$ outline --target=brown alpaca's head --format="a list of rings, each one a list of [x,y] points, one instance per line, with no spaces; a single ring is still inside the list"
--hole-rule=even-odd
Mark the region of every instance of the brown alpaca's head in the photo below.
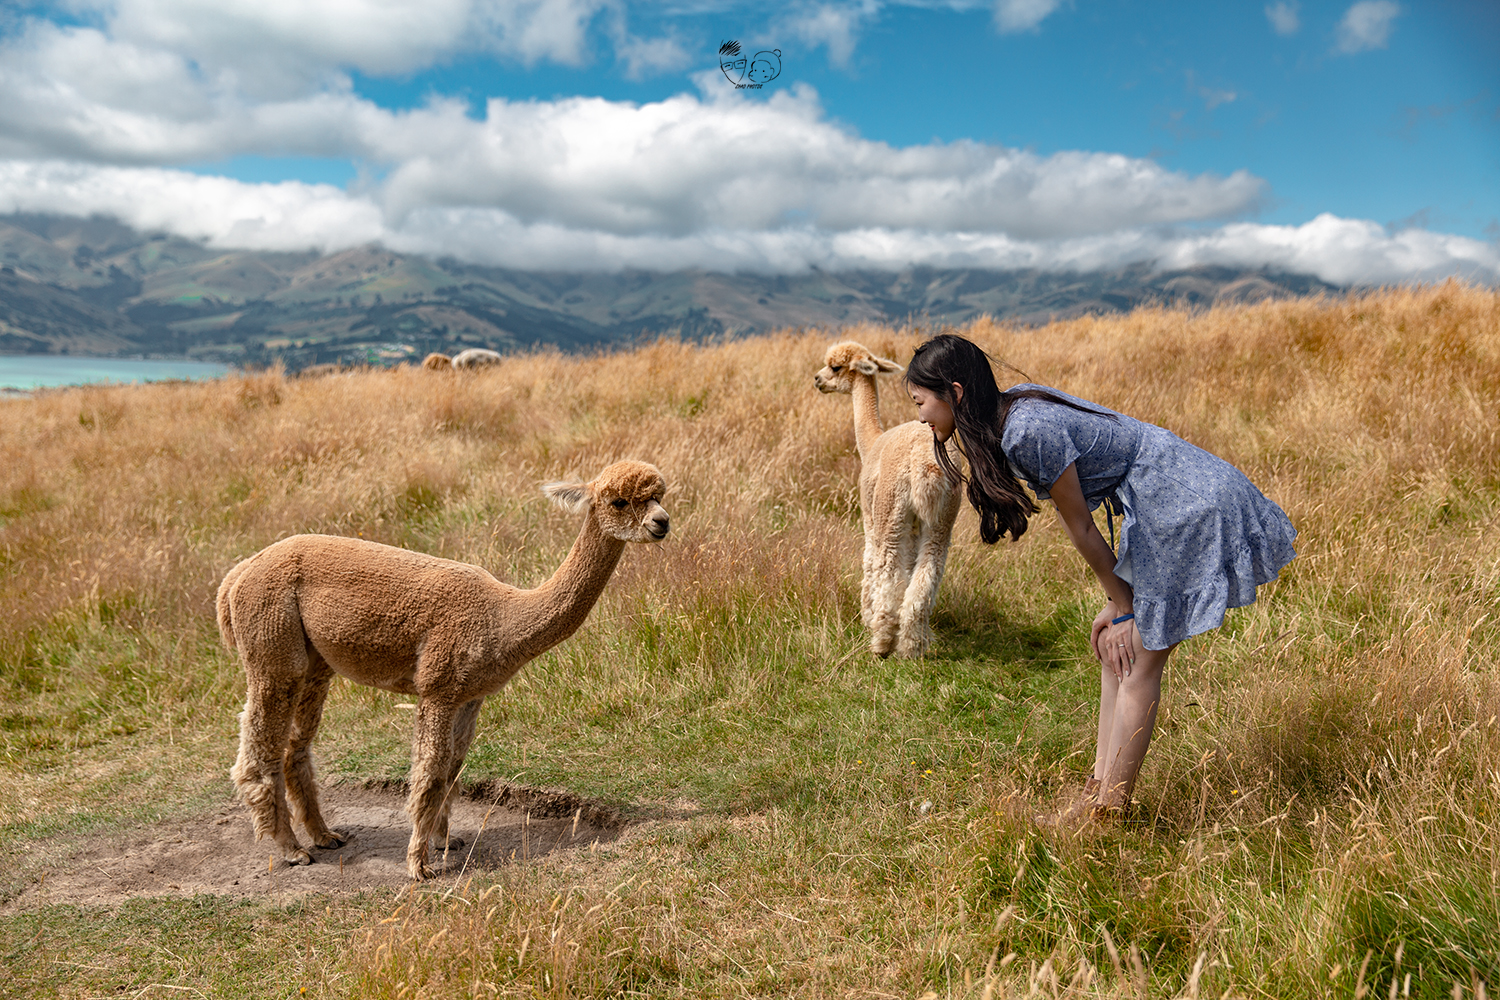
[[[833,344],[828,350],[825,357],[825,367],[815,374],[814,381],[818,391],[825,393],[851,393],[857,377],[864,376],[872,377],[881,372],[892,373],[904,371],[902,366],[890,360],[878,357],[861,344],[850,341]]]
[[[576,514],[589,511],[606,535],[623,541],[656,542],[666,537],[670,526],[669,517],[660,502],[665,490],[665,482],[657,468],[649,463],[622,460],[606,468],[591,482],[549,482],[542,486],[543,493],[560,506]]]

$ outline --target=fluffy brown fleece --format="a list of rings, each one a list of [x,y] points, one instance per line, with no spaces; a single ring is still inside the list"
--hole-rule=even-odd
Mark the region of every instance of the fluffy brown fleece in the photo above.
[[[428,842],[447,845],[448,796],[465,758],[483,699],[501,688],[526,662],[569,637],[582,623],[610,577],[627,541],[654,542],[666,537],[670,521],[660,502],[666,484],[654,465],[629,461],[612,464],[590,483],[547,483],[542,492],[561,506],[587,516],[568,557],[549,580],[531,591],[504,584],[479,567],[358,539],[302,534],[274,543],[229,570],[217,593],[217,617],[224,643],[239,652],[248,682],[239,753],[230,775],[252,812],[256,839],[269,834],[290,863],[311,863],[290,827],[295,817],[321,849],[341,846],[343,839],[326,825],[321,812],[309,753],[333,676],[418,698],[408,808],[413,825],[406,863],[412,879],[429,877]]]
[[[951,534],[961,503],[960,489],[949,483],[934,457],[932,431],[919,421],[908,421],[883,432],[879,414],[876,374],[902,372],[900,364],[876,356],[862,345],[849,341],[833,344],[825,355],[825,366],[813,378],[820,392],[852,394],[856,446],[861,460],[859,487],[865,542],[862,588],[862,620],[871,633],[870,650],[880,656],[920,657],[931,640],[929,620],[944,570]],[[959,460],[950,442],[950,457]]]

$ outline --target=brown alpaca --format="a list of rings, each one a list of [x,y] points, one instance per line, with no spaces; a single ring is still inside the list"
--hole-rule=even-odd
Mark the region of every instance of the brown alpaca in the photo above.
[[[612,464],[590,483],[547,483],[542,492],[563,508],[587,516],[567,558],[549,580],[530,591],[504,584],[479,567],[358,539],[302,534],[274,543],[229,570],[217,593],[217,616],[223,641],[240,654],[248,686],[238,757],[230,774],[252,813],[256,839],[269,834],[290,864],[312,862],[292,831],[291,819],[301,822],[318,848],[339,847],[345,840],[327,826],[320,812],[309,747],[317,732],[327,691],[334,676],[418,698],[407,810],[413,824],[406,865],[413,879],[429,877],[428,844],[448,845],[449,796],[469,747],[483,699],[501,688],[525,663],[569,637],[582,623],[608,581],[627,542],[656,542],[668,534],[669,518],[660,501],[666,485],[654,465],[630,461]]]
[[[862,620],[871,633],[870,650],[883,658],[894,650],[901,657],[919,657],[931,640],[929,621],[944,570],[952,530],[962,501],[959,490],[950,483],[935,460],[933,432],[921,422],[910,421],[882,431],[875,375],[880,372],[902,372],[900,364],[876,356],[857,342],[840,342],[828,348],[824,367],[813,378],[820,392],[852,394],[857,452],[861,461],[859,488],[865,543],[861,603]],[[958,457],[950,442],[949,454],[957,463]]]
[[[442,353],[435,352],[427,354],[422,363],[422,368],[426,370],[437,371],[447,371],[452,369],[452,358]]]

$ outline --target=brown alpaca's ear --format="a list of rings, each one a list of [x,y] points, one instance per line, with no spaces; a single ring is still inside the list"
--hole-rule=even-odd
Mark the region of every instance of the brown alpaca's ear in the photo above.
[[[876,366],[880,372],[887,373],[898,373],[904,371],[903,366],[891,360],[877,357],[874,360]]]
[[[588,509],[590,502],[589,483],[554,481],[542,484],[541,488],[542,494],[563,509],[574,514],[582,514]]]

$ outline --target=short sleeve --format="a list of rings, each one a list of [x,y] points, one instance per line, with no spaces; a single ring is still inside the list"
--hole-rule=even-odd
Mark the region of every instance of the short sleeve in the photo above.
[[[1039,499],[1050,499],[1050,487],[1081,454],[1071,435],[1066,421],[1049,419],[1049,412],[1057,407],[1042,401],[1020,400],[1011,408],[1002,437],[1002,449],[1012,465],[1028,483]]]

